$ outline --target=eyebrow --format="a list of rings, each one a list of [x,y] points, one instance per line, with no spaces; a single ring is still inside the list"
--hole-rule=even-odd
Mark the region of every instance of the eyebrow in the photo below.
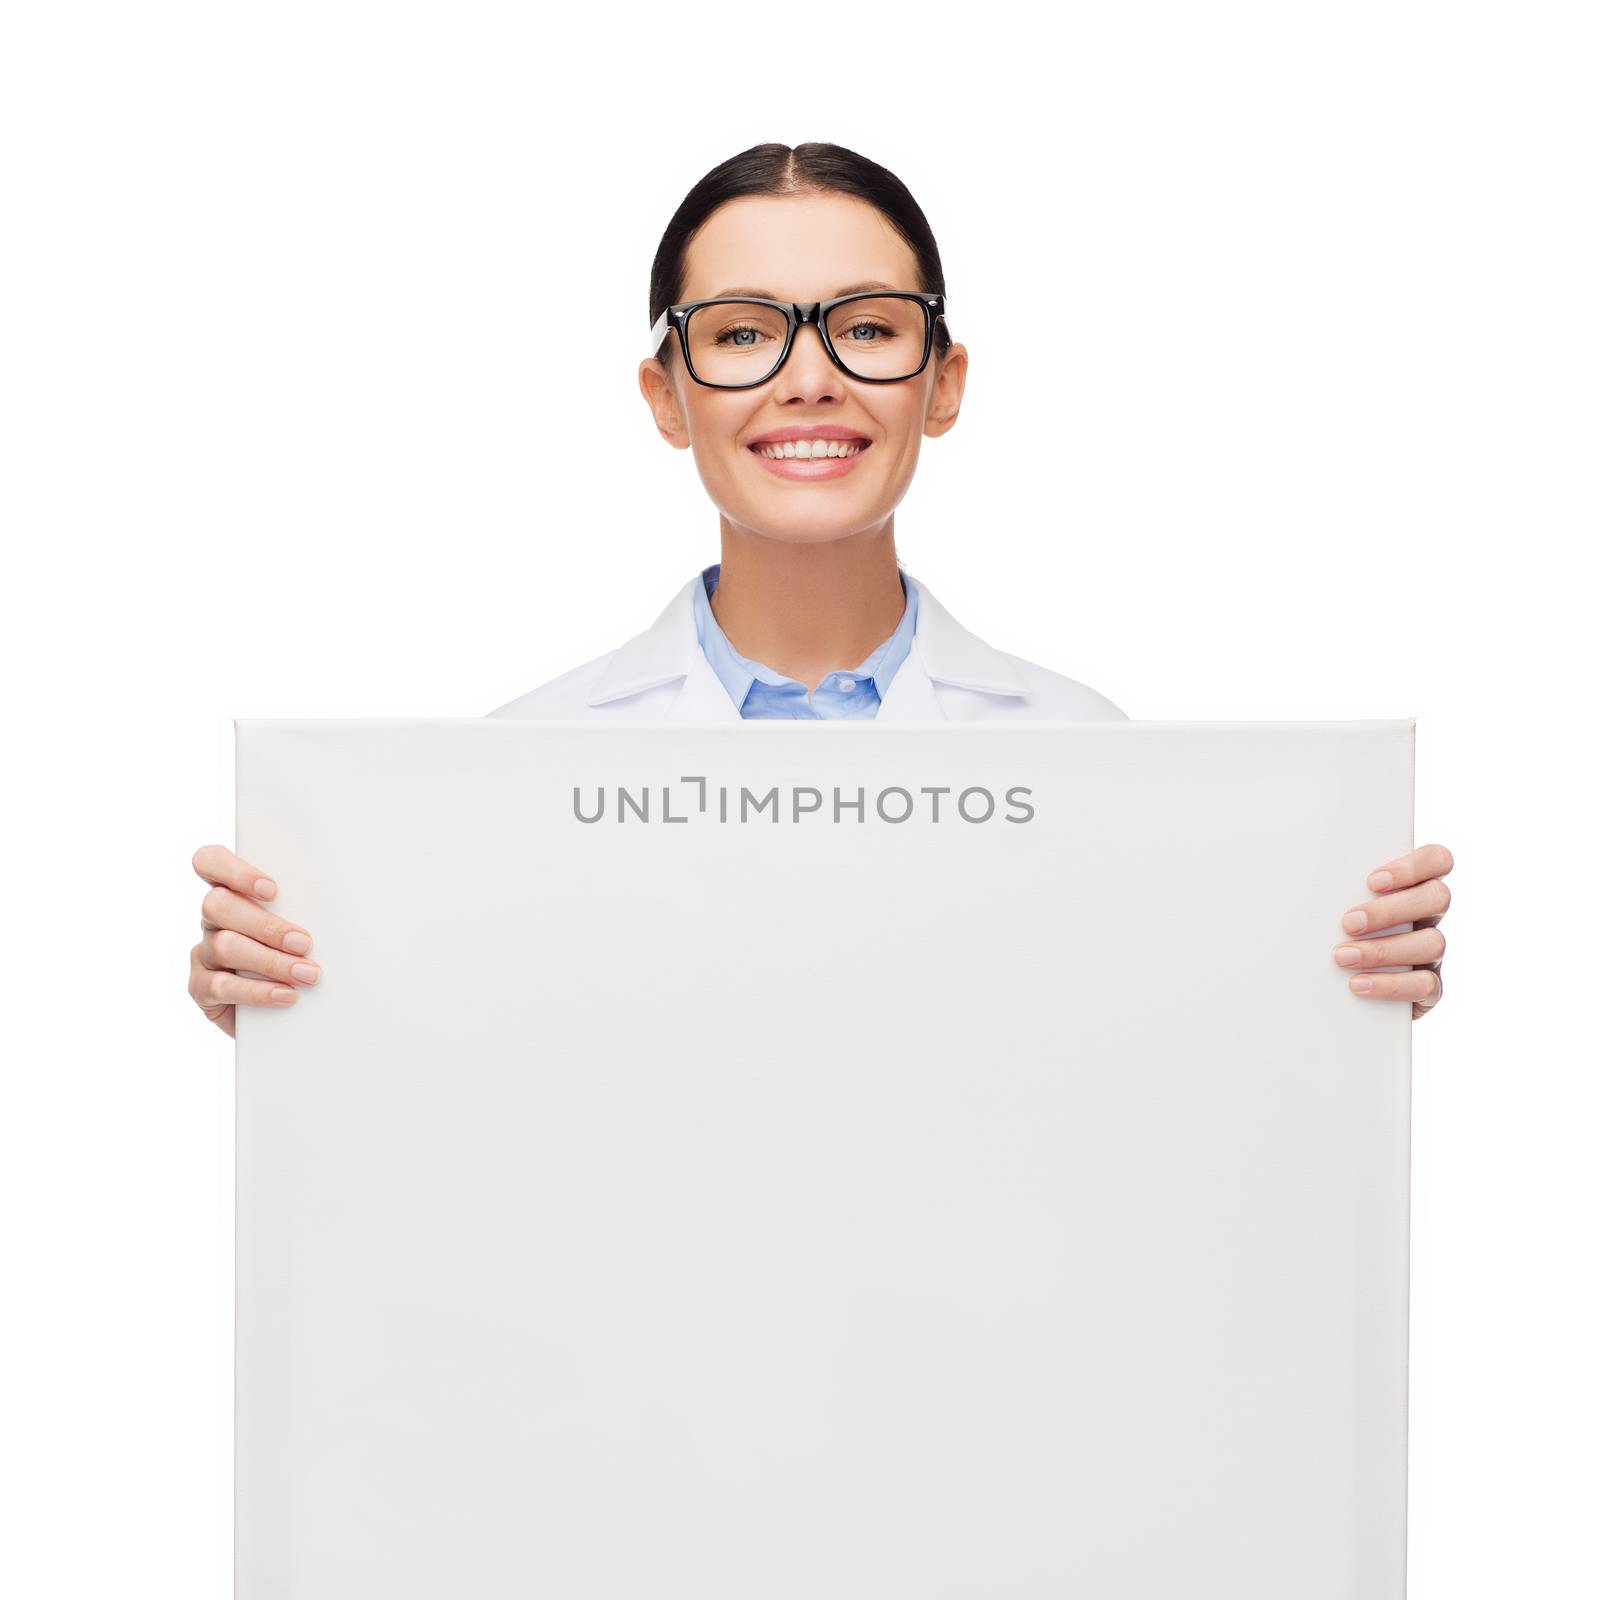
[[[707,298],[724,298],[742,296],[780,300],[784,298],[767,289],[751,288],[729,288],[721,291],[717,294]],[[895,286],[887,283],[870,281],[841,288],[833,295],[823,298],[838,298],[850,294],[873,291],[895,291]]]

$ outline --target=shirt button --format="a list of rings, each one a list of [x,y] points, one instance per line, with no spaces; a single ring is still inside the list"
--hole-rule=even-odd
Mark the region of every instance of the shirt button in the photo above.
[[[849,678],[841,678],[838,685],[839,689],[846,693],[852,692],[856,686],[855,681]]]

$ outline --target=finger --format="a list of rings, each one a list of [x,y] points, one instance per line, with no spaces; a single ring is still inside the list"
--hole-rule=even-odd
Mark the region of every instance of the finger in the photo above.
[[[233,972],[208,968],[201,960],[200,948],[197,944],[191,951],[191,968],[189,990],[191,996],[214,1021],[221,1009],[238,1004],[282,1007],[295,1003],[298,992],[295,988],[266,979],[247,978]]]
[[[1431,1006],[1442,992],[1442,982],[1438,973],[1428,968],[1408,972],[1388,973],[1375,972],[1352,977],[1349,981],[1350,990],[1363,998],[1405,1000]]]
[[[321,974],[320,965],[262,943],[233,929],[222,928],[205,932],[200,944],[201,962],[208,968],[221,971],[246,971],[285,983],[309,986],[317,982]]]
[[[1333,958],[1338,965],[1354,969],[1393,966],[1426,965],[1442,958],[1446,945],[1445,935],[1436,927],[1384,937],[1344,942],[1333,947]]]
[[[1384,864],[1368,875],[1366,886],[1377,894],[1409,887],[1429,878],[1443,876],[1453,869],[1453,858],[1447,847],[1430,842]]]
[[[1438,981],[1432,995],[1415,1001],[1413,1005],[1412,1015],[1413,1021],[1431,1011],[1438,1003],[1443,993],[1442,970],[1435,968],[1433,974]]]
[[[254,900],[218,884],[209,890],[202,900],[202,928],[206,930],[231,929],[265,945],[297,955],[305,955],[311,947],[311,937],[306,929],[261,906]]]
[[[192,863],[197,874],[210,883],[224,885],[241,894],[254,896],[260,899],[271,899],[277,894],[277,885],[267,874],[222,845],[212,844],[203,846],[195,852]]]
[[[1346,912],[1341,919],[1341,926],[1347,934],[1356,935],[1377,931],[1404,923],[1420,924],[1424,918],[1436,921],[1449,907],[1452,898],[1449,888],[1439,878],[1431,878],[1411,888],[1396,891],[1379,899],[1365,902]]]

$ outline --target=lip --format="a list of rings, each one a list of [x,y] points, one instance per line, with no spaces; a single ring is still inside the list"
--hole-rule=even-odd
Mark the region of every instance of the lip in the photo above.
[[[788,425],[770,430],[747,441],[747,446],[777,443],[803,439],[840,440],[870,444],[871,440],[858,431],[833,424],[814,424],[810,425]]]
[[[747,442],[746,449],[759,465],[773,475],[795,481],[817,481],[841,477],[852,471],[872,447],[872,441],[855,430],[831,424],[790,425],[768,431]],[[802,439],[811,440],[840,440],[860,444],[862,448],[854,456],[824,458],[816,460],[795,458],[773,459],[761,453],[757,446]]]

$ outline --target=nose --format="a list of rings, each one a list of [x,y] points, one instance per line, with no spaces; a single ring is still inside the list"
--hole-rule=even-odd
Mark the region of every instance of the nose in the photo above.
[[[773,380],[779,387],[776,397],[780,401],[791,396],[812,400],[829,395],[842,398],[844,376],[829,356],[820,329],[813,323],[805,323],[797,329],[788,356]]]

